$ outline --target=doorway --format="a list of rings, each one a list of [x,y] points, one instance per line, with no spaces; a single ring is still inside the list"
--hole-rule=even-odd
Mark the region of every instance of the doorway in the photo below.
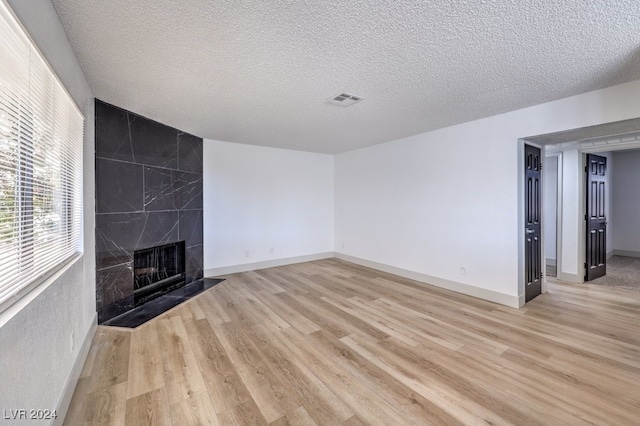
[[[608,181],[606,189],[610,198],[606,215],[606,273],[600,277],[586,277],[589,284],[613,288],[640,291],[640,222],[638,218],[640,214],[640,150],[626,149],[612,152],[608,157],[607,170]],[[587,276],[594,269],[587,266]],[[589,261],[589,251],[587,247],[587,264]]]
[[[584,169],[587,164],[586,154],[600,154],[605,152],[640,148],[640,118],[535,136],[521,139],[521,158],[527,144],[542,146],[542,153],[545,158],[543,172],[547,166],[552,168],[557,157],[557,173],[558,177],[555,214],[555,245],[546,239],[553,239],[553,226],[548,214],[542,216],[542,245],[543,249],[542,270],[545,271],[548,258],[551,267],[555,257],[558,280],[582,284],[585,280],[586,245],[587,231],[585,215],[587,214],[586,204],[587,200],[586,192],[587,182]],[[520,237],[520,259],[519,268],[521,275],[520,288],[521,306],[525,303],[525,283],[527,279],[526,258],[526,238]],[[520,228],[523,236],[525,231],[525,187],[524,181],[519,190],[520,195]],[[545,185],[550,186],[543,175],[543,210],[547,207],[549,196],[545,197],[546,190]],[[546,274],[542,274],[542,293],[546,292]],[[525,173],[524,160],[522,166],[522,177]],[[549,156],[555,158],[549,162]]]

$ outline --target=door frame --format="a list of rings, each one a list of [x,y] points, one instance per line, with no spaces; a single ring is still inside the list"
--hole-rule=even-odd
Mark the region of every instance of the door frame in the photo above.
[[[556,233],[556,279],[566,282],[577,283],[584,283],[584,265],[586,258],[586,186],[584,169],[586,165],[586,153],[592,153],[613,151],[612,147],[599,147],[577,148],[578,164],[573,177],[565,176],[564,163],[564,151],[556,151],[546,154],[546,144],[544,156],[558,156],[558,177],[557,200]],[[565,214],[564,209],[565,196],[570,197],[577,195],[577,201],[576,218],[571,214]],[[563,272],[564,255],[575,256],[577,267],[577,274]],[[575,239],[563,240],[564,227],[576,229]],[[546,252],[543,256],[543,278],[542,293],[546,292],[547,287],[546,264]],[[564,189],[566,178],[569,185],[574,178],[576,194],[573,190],[565,193]],[[543,232],[542,238],[545,245],[545,237],[544,233],[545,225],[543,220],[542,226]],[[543,209],[544,207],[544,192],[543,194]],[[574,246],[572,251],[570,245]],[[544,189],[544,180],[542,188]],[[543,253],[545,248],[543,245]]]
[[[557,252],[558,272],[558,279],[566,282],[577,283],[584,283],[584,263],[586,256],[586,224],[583,217],[586,213],[585,196],[585,181],[583,173],[586,153],[608,152],[640,148],[640,117],[562,130],[543,134],[524,136],[517,138],[517,189],[518,193],[517,204],[517,261],[518,307],[525,305],[525,279],[524,198],[524,144],[545,148],[542,155],[546,156],[547,145],[558,146],[558,152],[567,149],[576,150],[578,155],[578,169],[573,177],[568,175],[569,171],[564,165],[566,159],[563,154],[562,166],[563,170],[559,174],[559,194],[563,195],[559,201],[558,248]],[[565,255],[573,257],[577,260],[580,272],[576,274],[570,273],[564,274],[562,270],[566,264],[563,259]],[[564,197],[576,196],[579,204],[575,211],[569,212],[563,207]],[[568,228],[576,227],[576,237],[566,239],[561,236],[567,232]],[[541,289],[542,293],[547,292],[547,277],[544,273]],[[544,219],[541,224],[544,251]],[[546,268],[546,252],[543,256],[543,268]],[[570,184],[576,178],[575,185]]]
[[[587,214],[586,207],[586,182],[584,169],[586,165],[586,154],[596,154],[610,152],[621,151],[640,148],[640,141],[631,141],[600,146],[582,147],[578,148],[578,168],[577,173],[574,177],[577,183],[576,187],[578,207],[577,212],[577,217],[568,217],[564,214],[558,225],[558,235],[560,239],[558,240],[557,261],[558,265],[557,270],[557,278],[562,281],[581,284],[586,282],[584,278],[585,274],[584,264],[586,259],[586,224],[585,215]],[[578,269],[577,274],[562,272],[561,267],[563,254],[562,245],[566,242],[562,240],[562,227],[565,220],[567,225],[572,226],[577,226],[577,241],[575,241],[575,248],[578,252],[574,252],[578,263]],[[562,194],[558,201],[560,215],[564,196],[571,196],[571,194]],[[614,163],[607,167],[611,167],[610,172],[615,168]],[[546,276],[543,285],[543,290],[546,286]],[[608,228],[606,232],[612,232],[612,228]],[[613,247],[607,247],[609,253]],[[612,223],[610,216],[607,222]],[[563,188],[559,188],[560,195]],[[571,241],[566,241],[567,244],[571,244]]]
[[[548,158],[556,157],[557,161],[556,202],[556,216],[555,214],[556,226],[556,278],[561,279],[562,263],[562,236],[563,214],[563,207],[562,203],[563,199],[563,152],[561,151],[552,152],[547,154],[545,145],[544,150],[543,177],[543,184],[544,182],[544,169],[549,167]],[[543,286],[546,290],[546,276],[546,247],[543,247],[544,255],[544,277]],[[544,192],[542,201],[543,209],[545,203]],[[545,238],[543,234],[543,243]]]

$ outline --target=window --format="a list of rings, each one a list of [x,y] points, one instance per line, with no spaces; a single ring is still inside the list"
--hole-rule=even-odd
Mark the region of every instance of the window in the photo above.
[[[82,249],[82,147],[84,118],[68,94],[4,1],[0,0],[0,312],[57,270]]]

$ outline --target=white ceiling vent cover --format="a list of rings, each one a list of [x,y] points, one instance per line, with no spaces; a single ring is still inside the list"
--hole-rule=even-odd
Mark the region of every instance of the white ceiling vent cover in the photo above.
[[[363,100],[362,97],[346,93],[341,93],[337,95],[330,98],[326,101],[327,103],[344,107],[350,106],[354,104]]]

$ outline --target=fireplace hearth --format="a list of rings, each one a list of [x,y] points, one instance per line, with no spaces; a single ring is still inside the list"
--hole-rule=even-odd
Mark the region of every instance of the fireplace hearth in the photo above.
[[[134,251],[134,302],[135,306],[140,306],[146,302],[162,295],[177,288],[182,287],[185,283],[185,241],[152,247]]]

